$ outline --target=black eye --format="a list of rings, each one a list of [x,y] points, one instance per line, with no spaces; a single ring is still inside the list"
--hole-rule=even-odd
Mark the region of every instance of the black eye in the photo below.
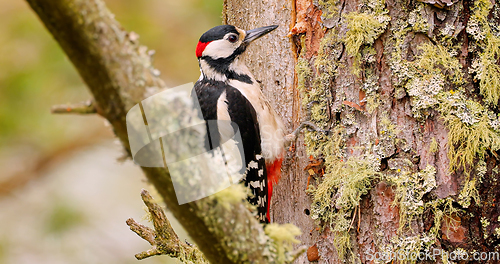
[[[239,38],[235,35],[230,35],[228,38],[228,39],[231,43],[235,43],[238,39]]]

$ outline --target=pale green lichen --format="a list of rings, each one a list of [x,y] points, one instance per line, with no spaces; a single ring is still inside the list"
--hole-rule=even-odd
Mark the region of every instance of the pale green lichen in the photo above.
[[[487,150],[495,151],[500,149],[500,134],[492,129],[490,122],[491,122],[489,113],[482,105],[474,101],[469,100],[465,100],[459,95],[447,95],[441,104],[440,109],[449,130],[448,136],[449,146],[448,156],[450,160],[450,170],[453,171],[458,168],[463,168],[466,172],[470,172],[470,168],[473,164],[475,158],[484,159]]]
[[[297,63],[296,70],[297,74],[298,88],[301,91],[303,108],[310,108],[310,121],[314,122],[320,127],[327,127],[330,119],[327,106],[331,103],[328,98],[332,97],[329,87],[336,74],[336,61],[330,57],[335,55],[340,52],[335,44],[337,42],[335,33],[331,30],[322,40],[314,65],[317,74],[313,77],[313,71],[310,64],[306,59],[304,55],[306,51],[304,42],[302,42],[302,50]],[[331,136],[320,133],[306,131],[304,139],[307,146],[306,150],[308,155],[318,156],[323,155],[328,158],[329,155],[337,157],[342,156],[342,149],[343,133],[341,128],[330,128],[331,132]]]
[[[375,167],[364,159],[357,157],[351,157],[346,161],[336,160],[331,163],[327,163],[329,168],[323,176],[323,181],[315,188],[311,186],[309,190],[313,198],[313,202],[311,208],[311,214],[313,219],[318,219],[333,227],[335,235],[334,244],[341,259],[345,258],[349,248],[351,247],[349,231],[351,214],[357,206],[358,207],[362,196],[369,192],[373,180],[382,176]]]
[[[394,203],[399,206],[400,216],[400,222],[399,226],[400,230],[406,229],[413,219],[422,215],[425,207],[423,200],[423,196],[428,193],[437,186],[435,177],[436,169],[429,164],[424,170],[414,173],[408,170],[408,166],[403,167],[400,172],[393,175],[386,175],[388,181],[396,186],[396,195]],[[411,164],[411,161],[407,161],[408,164]]]
[[[448,23],[440,30],[440,34],[445,37],[443,38],[446,40],[451,40],[454,34],[456,34],[456,31],[457,29],[453,23]]]
[[[330,86],[337,73],[337,61],[333,58],[338,52],[339,47],[334,46],[337,41],[337,37],[333,29],[327,33],[321,41],[317,56],[314,62],[314,66],[317,74],[316,75],[313,83],[316,91],[321,91],[314,93],[309,93],[310,103],[313,99],[315,103],[311,106],[311,119],[321,126],[326,126],[329,119],[329,113],[327,113],[328,105],[331,102],[327,99],[332,97],[329,86]]]
[[[449,51],[442,45],[426,44],[419,45],[418,50],[422,53],[417,56],[415,61],[409,63],[411,73],[413,77],[406,83],[406,88],[411,98],[413,116],[422,122],[430,115],[429,110],[436,108],[441,102],[442,97],[437,95],[445,89],[446,80],[455,85],[459,85],[463,83],[461,71],[461,65],[456,57],[457,51]]]
[[[379,128],[379,136],[378,134],[379,143],[373,147],[373,152],[381,158],[387,158],[391,156],[395,153],[396,149],[396,145],[397,135],[400,131],[394,123],[387,117],[388,113],[384,113],[380,119]]]
[[[379,83],[379,79],[378,75],[374,71],[374,70],[370,68],[365,68],[365,80],[363,84],[362,89],[366,94],[365,103],[366,101],[366,109],[369,114],[374,113],[378,108],[380,104],[380,96],[378,92],[380,88]],[[360,104],[364,103],[360,100]]]
[[[318,56],[315,61],[315,66],[318,73],[317,77],[312,80],[313,73],[309,62],[305,59],[304,55],[306,51],[304,43],[305,38],[302,38],[302,44],[303,48],[298,60],[296,67],[298,85],[298,88],[303,96],[302,101],[303,108],[309,108],[311,116],[310,119],[316,123],[319,127],[325,127],[329,119],[328,114],[326,111],[328,109],[327,104],[329,103],[326,98],[331,97],[328,87],[330,81],[334,76],[336,67],[333,62],[329,58],[329,54],[324,51],[328,42],[327,41],[331,39],[328,36],[334,36],[330,33],[322,41],[322,45],[319,51]]]
[[[432,226],[428,232],[419,232],[408,227],[399,230],[399,235],[391,237],[391,244],[385,246],[386,250],[390,250],[390,252],[399,252],[407,256],[417,256],[422,252],[431,251],[437,240],[440,236],[441,227],[444,217],[450,217],[459,211],[452,206],[453,200],[452,198],[448,198],[444,199],[439,199],[431,200],[423,205],[424,209],[432,211],[433,217],[433,222]],[[408,258],[401,261],[401,263],[416,263],[418,259],[416,258]],[[421,218],[424,216],[420,213],[413,215],[413,219]]]
[[[314,63],[315,71],[310,68],[310,61],[299,57],[298,75],[299,85],[304,93],[303,106],[309,105],[313,102],[311,117],[315,122],[324,126],[330,124],[325,105],[331,105],[333,113],[344,110],[341,121],[332,125],[332,135],[326,136],[312,132],[306,132],[305,140],[308,155],[325,157],[325,175],[317,186],[311,185],[309,191],[312,195],[314,201],[311,207],[312,217],[332,227],[334,234],[334,244],[341,258],[352,257],[351,242],[352,215],[362,196],[369,191],[375,179],[381,177],[378,171],[381,157],[390,157],[395,150],[395,145],[402,147],[405,143],[398,139],[398,131],[387,116],[381,113],[377,138],[384,141],[355,147],[362,150],[362,156],[346,158],[344,147],[349,128],[358,128],[357,112],[343,109],[325,99],[329,97],[332,82],[336,76],[338,67],[342,67],[339,63],[335,52],[336,42],[344,42],[347,55],[355,57],[354,66],[363,62],[365,67],[361,89],[365,92],[368,113],[375,113],[378,102],[379,82],[374,65],[376,61],[375,50],[371,45],[384,32],[387,25],[383,17],[386,13],[384,5],[364,7],[363,11],[351,13],[343,17],[347,22],[348,30],[342,39],[337,39],[336,28],[329,31],[321,43],[319,52]],[[456,47],[440,45],[425,44],[420,47],[414,61],[407,61],[400,50],[409,49],[404,37],[418,25],[409,26],[407,22],[400,25],[391,24],[399,37],[394,37],[397,48],[390,56],[390,65],[394,75],[399,78],[392,83],[409,92],[416,106],[412,107],[413,113],[421,113],[422,121],[429,115],[428,110],[440,107],[444,99],[443,94],[452,94],[462,83],[462,69],[457,57]],[[439,234],[443,217],[456,211],[452,205],[452,199],[424,200],[437,185],[435,177],[436,171],[434,167],[430,166],[421,171],[408,170],[403,167],[394,170],[400,176],[390,180],[396,185],[397,205],[401,204],[401,231],[394,239],[410,237],[409,241],[402,239],[392,246],[417,252],[434,244]],[[431,229],[426,233],[419,235],[412,235],[410,226],[414,220],[421,219],[429,210],[434,217]],[[342,100],[345,87],[356,85],[356,81],[347,79],[335,89],[335,101]],[[351,177],[370,168],[370,177]],[[439,146],[434,138],[431,145],[431,152],[438,152]],[[361,67],[354,67],[353,73],[359,73]],[[415,167],[410,160],[406,168]],[[362,29],[358,23],[364,20]],[[451,92],[449,87],[455,87]],[[344,172],[349,170],[349,176]],[[378,17],[383,19],[374,21]],[[351,161],[353,166],[349,169]],[[448,114],[460,114],[456,112]]]
[[[402,58],[402,51],[405,47],[403,41],[408,32],[408,28],[404,23],[400,25],[394,25],[395,46],[396,50],[391,56],[391,68],[400,82],[395,85],[403,85],[411,98],[413,116],[423,122],[436,110],[443,118],[449,130],[448,141],[448,156],[450,160],[450,171],[455,171],[461,167],[468,175],[473,167],[475,158],[480,160],[484,159],[486,151],[500,149],[500,136],[498,129],[500,124],[497,114],[490,112],[477,102],[466,98],[460,86],[464,83],[461,65],[457,58],[457,48],[449,44],[436,44],[424,43],[417,48],[419,52],[412,63]],[[468,31],[477,40],[485,43],[482,55],[496,60],[498,56],[498,43],[494,36],[486,32],[492,31],[485,27],[487,23],[486,17],[489,12],[490,4],[479,0],[474,10],[475,18]],[[463,184],[464,188],[461,192],[462,204],[469,206],[472,199],[478,201],[478,196],[472,188],[476,186],[475,182],[469,183],[469,176]],[[491,64],[484,64],[478,59],[473,64],[472,72],[479,74],[480,72],[497,71],[496,66],[489,66],[489,70],[482,66]],[[482,92],[486,102],[498,100],[494,96],[497,92],[491,87],[483,85],[488,88],[481,91],[493,91],[492,93]],[[496,80],[487,77],[487,82],[496,88]],[[479,26],[479,30],[472,30],[475,24]],[[415,25],[414,18],[411,24]],[[480,70],[481,66],[485,70]],[[490,74],[484,76],[494,76]]]
[[[302,233],[300,229],[292,224],[283,224],[283,225],[272,223],[265,226],[265,232],[273,241],[276,246],[277,256],[277,260],[273,263],[288,263],[293,261],[294,256],[290,254],[293,250],[293,244],[298,244],[301,242],[294,237],[298,236]]]
[[[461,190],[458,197],[458,203],[464,208],[468,208],[471,204],[472,200],[474,200],[476,204],[480,204],[480,198],[479,193],[476,186],[476,179],[474,178],[475,179],[470,179],[465,181],[464,185]]]
[[[218,200],[220,204],[229,210],[231,205],[240,202],[246,198],[250,193],[249,188],[248,188],[241,184],[234,184],[229,187],[217,192],[213,195],[213,198]],[[249,207],[252,205],[248,205]]]
[[[414,74],[410,69],[409,63],[406,59],[403,51],[407,49],[408,45],[405,41],[408,34],[411,30],[406,20],[397,20],[392,22],[391,21],[391,26],[392,38],[388,38],[388,44],[391,45],[393,50],[388,54],[389,59],[389,63],[391,70],[393,78],[393,82],[396,90],[395,95],[396,98],[401,98],[405,95],[402,89],[408,80],[412,78]]]
[[[428,20],[423,15],[425,12],[425,3],[417,2],[416,3],[416,8],[409,14],[408,23],[412,26],[412,30],[415,32],[421,32],[426,33],[429,31],[430,27]]]
[[[497,238],[500,238],[500,228],[495,228],[494,232],[495,230],[495,236],[496,234]]]
[[[470,70],[478,80],[483,101],[490,105],[483,106],[478,98],[470,95],[470,90],[465,91],[464,73],[459,58],[460,47],[455,46],[456,42],[449,40],[455,38],[460,26],[447,24],[440,28],[441,36],[432,37],[435,41],[418,45],[416,53],[407,52],[415,32],[429,33],[430,27],[427,20],[423,15],[426,4],[415,2],[416,7],[409,15],[408,20],[400,19],[391,22],[391,36],[385,44],[387,57],[393,76],[392,82],[395,88],[394,96],[400,100],[408,94],[411,98],[412,114],[419,121],[424,122],[437,114],[442,117],[449,131],[447,146],[451,172],[463,172],[467,175],[458,198],[460,205],[467,208],[472,201],[479,203],[478,185],[488,173],[484,160],[488,152],[500,151],[500,122],[497,114],[487,108],[496,105],[500,97],[500,67],[497,62],[500,56],[500,41],[497,26],[487,21],[491,8],[491,2],[487,0],[477,0],[473,9],[466,31],[476,40],[469,43],[470,49],[480,51]],[[400,206],[400,234],[394,238],[394,247],[408,249],[418,253],[434,244],[439,235],[443,217],[454,214],[458,211],[452,206],[453,198],[433,199],[430,192],[436,185],[434,167],[429,167],[419,172],[415,172],[415,167],[408,159],[408,167],[395,168],[389,181],[396,185],[396,204]],[[411,225],[430,211],[434,214],[433,224],[430,230],[424,234],[412,235]],[[435,138],[431,138],[428,152],[433,153],[439,152],[439,145]],[[363,61],[370,61],[369,50],[363,51],[360,44],[355,50],[362,56]],[[363,90],[368,91],[372,90],[370,75],[367,73]],[[475,177],[469,178],[470,171],[475,171]]]
[[[337,9],[338,4],[338,0],[318,0],[318,4],[321,9],[322,13],[322,19],[324,22],[333,19],[338,16],[338,7]]]
[[[500,149],[500,133],[493,128],[492,124],[497,121],[496,116],[479,103],[474,101],[465,99],[460,92],[454,93],[449,92],[441,94],[443,97],[439,110],[442,114],[448,129],[448,157],[450,161],[449,167],[452,172],[460,168],[464,171],[466,177],[459,195],[458,201],[464,208],[468,208],[473,199],[478,205],[480,201],[479,194],[477,190],[477,182],[485,172],[485,166],[475,166],[482,163],[486,155],[487,151],[496,151]],[[471,179],[470,173],[474,167],[476,167],[476,177]],[[479,162],[475,162],[477,158]]]
[[[429,145],[429,152],[433,154],[439,151],[439,146],[435,138],[433,137],[431,140],[430,144]]]
[[[429,249],[435,242],[435,238],[427,234],[417,234],[419,235],[407,236],[393,236],[391,239],[391,244],[385,246],[387,252],[396,252],[399,254],[400,262],[397,262],[402,264],[409,263],[416,263],[418,259],[418,254],[426,249]]]
[[[359,65],[361,58],[361,50],[362,45],[371,45],[385,30],[390,20],[390,16],[387,15],[388,11],[382,8],[384,2],[373,6],[378,8],[368,13],[353,12],[343,15],[347,22],[347,31],[344,38],[341,40],[344,42],[347,54],[354,57],[353,66],[353,73],[358,76],[360,72]]]
[[[487,228],[489,227],[490,223],[490,222],[487,218],[483,217],[482,216],[480,220],[481,224],[483,233],[483,237],[486,239],[488,236]]]
[[[429,165],[423,170],[416,172],[411,171],[412,164],[411,161],[402,159],[401,161],[390,166],[392,173],[388,173],[385,177],[386,181],[395,185],[395,196],[394,205],[397,205],[399,210],[399,228],[397,236],[392,237],[391,244],[384,246],[392,252],[403,252],[406,256],[418,254],[423,251],[427,250],[431,250],[431,246],[435,244],[440,232],[442,223],[444,217],[453,215],[457,213],[457,209],[453,207],[453,199],[449,197],[444,199],[430,199],[424,202],[424,196],[430,193],[433,189],[437,187],[436,176],[436,170],[433,166]],[[422,218],[429,213],[434,216],[431,228],[426,232],[421,232],[412,229],[413,223]],[[417,259],[406,259],[401,263],[415,263]]]
[[[481,183],[483,178],[486,175],[487,171],[487,165],[485,161],[483,160],[479,160],[477,163],[476,168],[476,170],[477,180],[478,178]]]
[[[496,37],[488,37],[488,44],[484,51],[480,56],[479,60],[474,61],[470,71],[476,73],[476,78],[480,80],[480,93],[484,96],[484,100],[488,103],[493,105],[497,105],[500,98],[500,66],[496,63],[500,55],[500,38]]]
[[[493,6],[490,0],[476,0],[466,29],[468,34],[472,35],[479,45],[483,50],[473,64],[469,72],[476,73],[476,77],[479,81],[480,92],[484,97],[485,102],[496,106],[500,98],[500,67],[497,62],[500,55],[500,37],[494,34],[492,27],[488,21],[488,17]]]

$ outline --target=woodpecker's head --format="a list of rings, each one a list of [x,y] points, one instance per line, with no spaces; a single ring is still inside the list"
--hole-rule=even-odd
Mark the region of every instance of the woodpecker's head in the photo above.
[[[219,81],[226,81],[235,75],[247,74],[248,71],[243,64],[239,62],[238,58],[246,49],[251,42],[261,37],[277,28],[277,25],[262,27],[246,31],[231,25],[221,25],[210,29],[201,36],[196,49],[196,55],[200,63],[200,68],[202,72],[202,78],[212,79]]]

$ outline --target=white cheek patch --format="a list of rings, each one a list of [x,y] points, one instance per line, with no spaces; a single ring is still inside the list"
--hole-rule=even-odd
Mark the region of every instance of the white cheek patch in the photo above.
[[[222,40],[218,40],[210,42],[205,48],[203,52],[203,56],[208,56],[214,59],[223,58],[229,57],[233,53],[237,46],[233,46],[230,42],[225,39],[220,39]]]

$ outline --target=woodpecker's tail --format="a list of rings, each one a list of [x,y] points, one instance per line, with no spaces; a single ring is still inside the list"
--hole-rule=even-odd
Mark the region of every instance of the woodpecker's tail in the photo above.
[[[248,201],[252,204],[257,206],[258,219],[263,223],[270,223],[270,208],[273,189],[273,185],[277,183],[281,176],[281,167],[283,158],[281,157],[269,163],[265,161],[261,155],[256,155],[256,159],[249,162],[247,166],[247,170],[244,179],[245,185],[249,187],[252,191],[252,196],[247,197]]]
[[[252,195],[246,198],[249,202],[257,207],[258,218],[262,223],[266,223],[266,211],[268,207],[268,193],[267,174],[265,160],[261,155],[255,155],[255,159],[254,159],[247,163],[247,169],[244,178],[245,185],[252,191]]]

